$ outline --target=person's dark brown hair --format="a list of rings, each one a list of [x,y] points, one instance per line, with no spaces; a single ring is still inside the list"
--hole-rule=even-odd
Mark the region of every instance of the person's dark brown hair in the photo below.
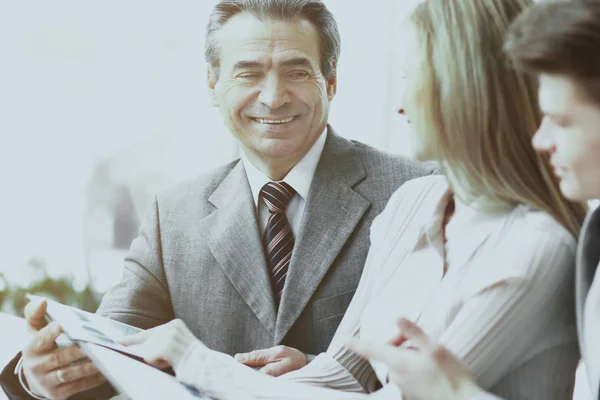
[[[341,48],[341,41],[336,21],[333,15],[321,0],[220,0],[215,6],[210,17],[206,32],[205,51],[205,58],[212,71],[218,76],[220,63],[218,46],[217,33],[232,17],[245,11],[262,21],[304,19],[313,24],[319,35],[321,51],[321,71],[327,80],[336,75],[336,70]]]
[[[542,3],[532,6],[522,13],[512,25],[506,38],[504,48],[517,67],[539,74],[563,75],[573,79],[579,84],[583,94],[600,104],[600,0],[563,0]]]

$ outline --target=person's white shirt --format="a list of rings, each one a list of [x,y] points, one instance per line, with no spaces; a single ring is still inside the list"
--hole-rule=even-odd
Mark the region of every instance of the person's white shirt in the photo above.
[[[290,171],[282,181],[288,184],[296,191],[296,195],[291,200],[286,210],[286,215],[294,237],[297,238],[301,224],[303,215],[311,184],[325,144],[327,136],[327,129],[325,129],[309,151]],[[273,180],[268,177],[251,163],[243,152],[242,160],[251,189],[257,212],[261,237],[264,233],[269,216],[269,212],[265,203],[262,199],[260,192],[264,185]]]

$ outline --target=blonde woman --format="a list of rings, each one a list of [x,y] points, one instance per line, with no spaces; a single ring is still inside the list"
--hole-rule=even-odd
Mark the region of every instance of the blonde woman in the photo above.
[[[533,139],[534,147],[551,158],[561,182],[561,191],[570,199],[585,201],[600,198],[600,51],[600,1],[577,2],[565,0],[536,4],[523,13],[511,27],[504,47],[518,66],[540,76],[540,105],[546,116]],[[392,344],[377,344],[354,341],[351,348],[372,359],[377,359],[389,365],[392,379],[409,398],[428,400],[442,399],[470,400],[476,392],[480,398],[487,398],[478,387],[470,372],[454,354],[431,338],[410,320],[399,320],[399,335]],[[600,259],[600,207],[589,212],[581,233],[576,270],[576,314],[578,318],[580,346],[588,377],[590,392],[594,399],[600,399],[600,278],[597,272]],[[395,346],[409,339],[413,345],[411,350]],[[556,378],[550,374],[547,379]]]
[[[405,184],[393,197],[372,226],[370,253],[356,294],[327,352],[318,356],[304,368],[275,379],[249,369],[227,356],[211,351],[191,335],[183,323],[176,321],[127,340],[128,344],[140,343],[149,363],[174,366],[178,379],[216,398],[237,398],[241,393],[253,398],[359,398],[384,386],[372,396],[401,398],[397,386],[389,383],[387,365],[368,361],[345,347],[352,336],[374,343],[385,343],[397,336],[396,321],[402,317],[419,324],[425,332],[463,359],[482,387],[507,398],[550,399],[568,398],[572,391],[578,354],[573,307],[573,281],[575,241],[584,213],[583,207],[569,202],[561,195],[546,158],[536,154],[529,141],[541,120],[534,79],[511,69],[502,52],[503,37],[513,19],[533,1],[525,0],[428,0],[415,10],[408,25],[412,46],[407,62],[406,113],[410,116],[420,158],[439,161],[446,175],[421,178]]]

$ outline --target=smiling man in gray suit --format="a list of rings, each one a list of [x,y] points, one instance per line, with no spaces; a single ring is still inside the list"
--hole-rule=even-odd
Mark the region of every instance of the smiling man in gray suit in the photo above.
[[[369,246],[369,227],[396,189],[408,180],[434,172],[433,167],[381,152],[365,145],[342,138],[328,124],[328,111],[337,89],[336,70],[341,41],[334,18],[320,1],[300,0],[240,0],[219,2],[210,18],[206,42],[210,96],[243,149],[243,157],[201,176],[176,185],[151,199],[139,236],[133,243],[125,263],[122,281],[105,295],[98,313],[145,329],[179,318],[209,347],[231,355],[270,347],[243,360],[274,376],[304,366],[308,355],[325,351],[358,285]],[[40,329],[35,340],[23,351],[21,368],[16,368],[27,388],[7,383],[14,374],[5,372],[5,388],[15,398],[25,398],[21,389],[50,398],[63,398],[98,385],[103,380],[88,362],[67,366],[82,355],[75,349],[55,350],[53,343],[59,329],[42,324],[43,306],[27,310],[31,327]]]

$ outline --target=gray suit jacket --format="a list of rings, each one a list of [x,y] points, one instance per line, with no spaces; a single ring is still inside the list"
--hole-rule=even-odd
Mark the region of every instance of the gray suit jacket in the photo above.
[[[389,198],[405,181],[434,172],[434,166],[383,153],[360,143],[348,141],[336,135],[329,126],[329,134],[311,186],[278,313],[276,309],[257,221],[255,206],[243,165],[238,159],[201,177],[184,182],[155,197],[149,206],[138,238],[134,240],[125,263],[122,281],[105,295],[98,313],[147,329],[178,317],[210,348],[230,354],[283,344],[297,348],[310,355],[325,351],[356,289],[369,247],[369,229],[372,221],[383,209]]]
[[[132,244],[126,260],[121,282],[105,295],[98,312],[120,321],[144,328],[150,328],[177,318],[183,319],[197,337],[212,349],[231,354],[283,344],[297,348],[307,354],[316,354],[325,351],[355,292],[368,252],[370,225],[399,186],[408,180],[435,172],[435,165],[413,162],[403,157],[386,154],[360,143],[349,141],[337,136],[329,126],[329,134],[310,189],[299,234],[297,238],[279,311],[276,310],[258,226],[254,202],[243,164],[237,160],[200,177],[179,184],[156,196],[149,205],[139,235]],[[11,400],[30,399],[12,373],[18,360],[18,355],[2,372],[0,382]],[[77,395],[77,399],[109,398],[112,389],[106,387]]]
[[[600,364],[600,313],[593,311],[600,306],[600,281],[594,283],[594,278],[600,259],[600,207],[589,213],[585,220],[580,236],[578,244],[576,274],[576,311],[579,340],[582,355],[592,387],[592,393],[600,399],[599,390],[597,382],[600,372],[599,368]]]

